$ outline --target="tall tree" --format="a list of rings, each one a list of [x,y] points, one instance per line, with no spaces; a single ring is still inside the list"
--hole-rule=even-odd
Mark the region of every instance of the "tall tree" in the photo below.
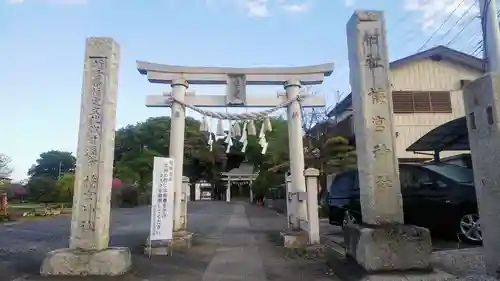
[[[27,193],[28,199],[37,202],[46,203],[55,202],[59,199],[59,195],[56,186],[56,180],[48,174],[42,174],[42,175],[31,177],[30,180],[26,186]]]
[[[74,173],[66,173],[63,175],[56,181],[55,186],[58,199],[57,201],[62,202],[72,202],[73,198],[74,183],[75,177]]]
[[[36,164],[31,167],[28,172],[28,175],[33,178],[42,176],[49,177],[55,180],[56,179],[65,173],[70,172],[74,172],[75,167],[76,159],[71,152],[52,150],[47,152],[41,153],[39,157],[36,161]]]
[[[248,145],[245,153],[241,153],[241,143],[238,142],[232,150],[230,155],[240,156],[240,162],[244,159],[253,165],[255,170],[259,172],[258,178],[253,183],[252,189],[255,196],[265,196],[272,187],[284,181],[284,177],[283,173],[269,172],[268,170],[283,163],[288,162],[288,136],[287,121],[279,116],[274,118],[271,118],[272,132],[266,132],[266,139],[268,143],[268,147],[266,153],[262,154],[262,149],[259,143],[258,136],[248,136]],[[262,121],[256,121],[255,124],[258,133],[262,125]],[[239,163],[236,163],[239,167]]]
[[[170,121],[170,117],[158,117],[154,118],[150,118],[143,122],[128,126],[118,130],[115,139],[115,175],[125,183],[132,184],[139,186],[143,191],[149,188],[152,180],[153,160],[153,156],[160,156],[165,157],[169,155]],[[206,133],[200,131],[200,122],[187,116],[186,121],[183,174],[188,176],[192,182],[201,177],[208,179],[221,176],[214,170],[219,169],[223,162],[221,151],[222,150],[218,143],[214,147],[213,151],[209,151],[207,143],[208,137]]]

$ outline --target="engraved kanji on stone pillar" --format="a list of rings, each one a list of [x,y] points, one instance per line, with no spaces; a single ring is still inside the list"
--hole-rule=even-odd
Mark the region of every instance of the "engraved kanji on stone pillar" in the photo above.
[[[382,13],[374,11],[357,11],[348,24],[348,45],[350,69],[350,78],[353,98],[356,144],[358,163],[361,206],[363,221],[370,224],[403,223],[402,201],[398,171],[398,163],[395,153],[395,146],[391,91],[389,80],[389,73],[388,52],[386,42],[385,26]]]
[[[119,46],[110,38],[87,38],[84,62],[84,72],[82,94],[75,181],[70,243],[70,249],[101,250],[108,248],[109,237],[110,201],[113,172],[114,146],[116,115],[116,102],[118,78]]]

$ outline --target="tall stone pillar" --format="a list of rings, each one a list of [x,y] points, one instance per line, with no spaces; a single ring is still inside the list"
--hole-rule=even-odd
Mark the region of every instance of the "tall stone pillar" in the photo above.
[[[185,109],[183,105],[177,102],[173,102],[171,109],[171,117],[170,140],[169,155],[175,160],[174,175],[174,190],[175,194],[174,201],[174,226],[173,231],[175,232],[183,230],[181,217],[182,209],[182,190],[184,150],[185,128]],[[171,83],[172,91],[172,97],[182,102],[184,100],[188,85],[187,81],[183,79],[176,79]]]
[[[249,198],[251,204],[253,201],[253,194],[252,185],[252,181],[250,182],[249,191]]]
[[[196,183],[195,186],[195,201],[197,201],[201,199],[201,185],[200,183]]]
[[[228,178],[226,192],[226,202],[230,202],[231,200],[231,182]]]
[[[307,200],[308,222],[308,229],[309,245],[320,244],[319,220],[318,207],[318,195],[319,177],[320,173],[318,169],[309,168],[304,171],[304,174],[306,179],[307,195]]]
[[[306,189],[304,173],[304,155],[301,120],[301,110],[299,101],[295,100],[287,108],[288,133],[289,135],[289,148],[291,175],[291,192],[297,195],[300,192],[306,192]],[[299,218],[303,219],[307,219],[307,207],[305,201],[296,200],[297,202],[292,206],[295,207],[293,212],[295,216],[291,224],[294,229],[299,229]],[[300,93],[301,84],[299,80],[288,80],[284,86],[288,100],[295,99]]]
[[[286,206],[287,224],[288,228],[295,228],[291,226],[293,221],[294,222],[295,221],[293,212],[295,207],[291,204],[294,202],[290,199],[292,199],[290,195],[291,191],[291,176],[287,173],[285,176],[285,187],[286,191],[285,194]]]
[[[392,97],[389,79],[389,68],[385,26],[383,12],[375,11],[356,11],[347,24],[347,31],[351,86],[354,110],[354,119],[362,217],[365,226],[354,225],[348,228],[345,236],[347,253],[360,263],[367,271],[404,270],[428,268],[431,251],[430,233],[427,229],[403,224],[403,211],[397,160],[395,152],[395,136],[393,120]]]
[[[112,38],[88,38],[86,42],[83,83],[80,118],[74,194],[69,248],[56,250],[48,253],[41,266],[41,275],[120,275],[126,272],[131,264],[131,257],[128,248],[109,248],[110,202],[113,173],[114,145],[116,118],[116,104],[118,77],[119,48]]]
[[[190,182],[189,184],[190,179],[187,177],[183,176],[183,188],[182,201],[182,209],[181,207],[182,212],[181,215],[182,229],[187,229],[187,222],[188,204],[188,197],[189,199],[188,193],[190,189]]]
[[[470,146],[473,168],[476,193],[479,208],[480,226],[479,221],[475,222],[482,232],[483,242],[483,250],[487,274],[496,278],[500,278],[500,223],[498,219],[500,214],[500,172],[498,168],[500,161],[500,102],[499,98],[500,86],[500,73],[489,73],[469,84],[464,91],[464,97]]]

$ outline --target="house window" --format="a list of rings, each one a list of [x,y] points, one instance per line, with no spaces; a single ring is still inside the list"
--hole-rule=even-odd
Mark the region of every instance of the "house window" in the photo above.
[[[392,93],[393,105],[394,113],[451,113],[452,111],[451,101],[449,92],[400,92],[396,91]]]

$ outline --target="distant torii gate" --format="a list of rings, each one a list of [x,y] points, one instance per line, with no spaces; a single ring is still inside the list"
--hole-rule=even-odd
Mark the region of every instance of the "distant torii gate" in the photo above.
[[[315,95],[300,95],[300,89],[302,85],[314,85],[321,84],[326,76],[330,76],[333,71],[333,63],[300,67],[275,67],[269,68],[263,67],[249,68],[205,67],[192,67],[167,65],[137,61],[137,68],[140,73],[147,76],[149,82],[154,83],[170,84],[173,92],[160,95],[148,95],[146,101],[146,107],[171,107],[172,111],[170,134],[170,157],[175,159],[174,178],[175,199],[174,204],[174,231],[183,231],[186,226],[186,219],[182,213],[182,176],[184,149],[185,117],[185,106],[195,110],[199,107],[248,107],[271,108],[277,110],[283,107],[287,107],[289,144],[292,184],[293,192],[306,192],[304,172],[304,158],[301,123],[301,107],[325,107],[324,97]],[[246,85],[283,85],[286,93],[277,95],[272,94],[262,97],[246,96]],[[187,92],[189,84],[227,85],[227,96],[217,95],[198,95]],[[297,205],[297,214],[307,216],[306,205],[301,203]],[[223,117],[219,119],[232,119]]]
[[[253,199],[252,183],[257,177],[258,173],[254,172],[254,166],[248,163],[241,163],[239,167],[232,169],[228,172],[221,173],[222,177],[223,175],[222,181],[225,181],[227,186],[225,198],[226,202],[230,202],[231,198],[231,185],[233,182],[237,182],[241,184],[245,182],[249,183],[249,199],[251,203]],[[241,185],[239,195],[241,196]]]

